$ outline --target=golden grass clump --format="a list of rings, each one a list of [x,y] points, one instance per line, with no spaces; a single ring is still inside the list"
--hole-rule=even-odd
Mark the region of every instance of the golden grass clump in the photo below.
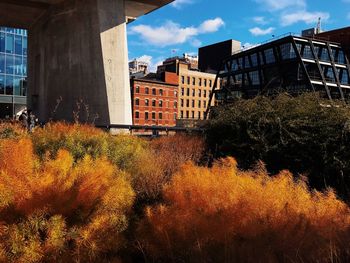
[[[274,177],[269,177],[264,168],[259,168],[254,171],[241,171],[237,169],[236,161],[230,157],[216,162],[212,168],[197,167],[191,163],[184,165],[181,170],[164,189],[164,204],[147,208],[145,218],[140,224],[139,231],[140,247],[150,257],[157,262],[317,262],[334,262],[349,244],[343,245],[350,240],[344,239],[349,228],[350,218],[349,208],[346,204],[338,200],[332,191],[324,193],[309,191],[305,183],[301,181],[295,181],[289,172],[284,171]]]

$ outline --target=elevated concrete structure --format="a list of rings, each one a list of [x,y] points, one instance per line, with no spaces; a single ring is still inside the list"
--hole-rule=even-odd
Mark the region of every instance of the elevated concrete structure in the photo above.
[[[83,121],[95,119],[95,123],[100,125],[119,124],[124,124],[128,125],[132,123],[131,103],[128,64],[128,58],[126,30],[126,23],[139,16],[150,12],[174,0],[0,0],[0,25],[29,29],[28,58],[29,81],[28,86],[28,107],[32,108],[41,121],[47,121],[51,119],[74,121],[74,114]]]

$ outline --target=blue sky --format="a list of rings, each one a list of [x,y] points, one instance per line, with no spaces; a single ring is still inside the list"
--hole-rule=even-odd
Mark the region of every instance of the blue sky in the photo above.
[[[185,53],[197,54],[199,47],[230,39],[240,40],[245,47],[259,43],[289,32],[299,33],[304,29],[316,26],[318,17],[322,17],[322,30],[329,30],[342,27],[350,26],[350,0],[245,0],[241,1],[235,0],[176,0],[171,4],[139,18],[128,26],[129,59],[140,58],[150,63],[152,68],[168,57]]]

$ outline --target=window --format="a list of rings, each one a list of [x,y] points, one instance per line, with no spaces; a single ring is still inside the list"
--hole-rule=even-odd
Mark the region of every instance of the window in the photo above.
[[[184,112],[182,111],[181,110],[180,115],[181,119],[185,118],[184,117]]]
[[[199,86],[202,86],[202,80],[203,79],[199,78]]]
[[[209,87],[212,87],[212,80],[209,80]]]
[[[198,108],[201,108],[201,101],[199,99],[198,104]]]
[[[154,87],[152,90],[152,95],[156,95],[156,89]]]
[[[174,120],[178,119],[177,118],[177,113],[174,113]]]
[[[161,99],[159,102],[159,107],[163,107],[163,101]]]
[[[178,107],[177,102],[176,100],[174,103],[174,108],[177,108]]]
[[[189,111],[186,111],[186,118],[189,119]]]
[[[274,53],[272,48],[270,48],[264,51],[266,63],[269,64],[273,63],[275,62],[275,58]]]
[[[187,79],[187,83],[189,86],[190,82],[190,77],[188,75]]]
[[[308,44],[304,46],[304,48],[302,56],[304,58],[310,59],[314,59],[314,57],[312,53],[310,45],[308,45]]]
[[[186,107],[189,107],[190,105],[190,101],[188,100],[186,100]]]
[[[204,79],[204,86],[207,87],[207,79]]]
[[[194,76],[192,79],[192,85],[196,85],[196,80]]]
[[[5,56],[4,54],[0,54],[0,73],[5,73]]]
[[[254,72],[249,72],[250,82],[251,80],[251,85],[258,85],[260,84],[259,75],[258,71],[252,71]]]
[[[174,91],[174,96],[177,97],[178,97],[178,92],[176,91]]]
[[[145,106],[149,106],[149,100],[147,99],[145,99]]]
[[[145,94],[149,94],[149,88],[147,86],[145,89]]]
[[[208,91],[204,90],[204,98],[208,97],[207,96],[207,92]]]
[[[192,106],[194,109],[195,105],[195,100],[192,100]]]
[[[187,91],[186,94],[187,92],[187,96],[190,96],[190,89],[188,87],[186,91]]]
[[[5,75],[0,74],[0,94],[4,94],[5,92]]]
[[[198,91],[198,96],[201,97],[202,95],[202,90],[200,88]]]
[[[192,111],[192,119],[196,118],[195,117],[195,113],[196,112]]]
[[[6,55],[6,73],[8,74],[12,74],[10,75],[14,74],[14,56],[12,55]]]
[[[195,89],[192,89],[192,96],[195,97]]]
[[[253,68],[254,67],[258,66],[258,58],[257,53],[255,53],[250,56]]]
[[[140,93],[140,87],[138,86],[136,86],[135,91],[135,93]]]
[[[13,95],[13,77],[11,76],[7,76],[6,78],[5,93],[7,95]]]
[[[6,38],[5,45],[5,52],[8,53],[12,54],[16,53],[14,51],[14,35],[10,34],[7,34],[5,40]]]
[[[294,49],[291,43],[284,43],[286,44],[282,44],[280,47],[281,56],[283,60],[286,60],[295,58],[296,56]]]
[[[0,52],[3,52],[4,54],[5,50],[5,33],[0,33]]]
[[[139,119],[139,115],[140,117],[139,112],[135,112],[135,118],[138,119]]]
[[[156,113],[154,112],[152,112],[152,120],[155,120],[156,118]]]
[[[159,114],[159,119],[162,120],[163,118],[163,116],[161,112]]]
[[[159,91],[159,95],[162,96],[163,96],[163,90],[161,88]]]
[[[198,119],[201,119],[201,112],[198,112]]]
[[[203,101],[204,107],[205,109],[207,106],[207,102],[205,101]]]
[[[15,36],[15,51],[14,53],[18,55],[22,55],[23,50],[22,47],[22,37],[20,36]]]
[[[135,105],[138,106],[139,106],[140,102],[138,98],[136,99],[135,100]]]
[[[181,107],[184,107],[184,99],[181,99],[181,105],[180,103]]]
[[[184,84],[185,84],[185,77],[183,76],[181,76],[181,83]]]
[[[185,95],[184,88],[181,88],[181,95],[184,96]]]
[[[152,100],[152,107],[156,107],[156,100]]]

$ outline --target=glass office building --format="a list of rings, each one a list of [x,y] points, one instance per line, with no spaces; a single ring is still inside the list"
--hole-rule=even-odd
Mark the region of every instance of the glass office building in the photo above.
[[[26,103],[27,73],[27,31],[22,29],[17,29],[5,27],[0,27],[0,118],[12,118],[19,111],[25,107]]]
[[[350,102],[350,65],[343,48],[340,44],[327,41],[296,36],[287,36],[233,55],[222,63],[222,70],[217,76],[221,81],[221,88],[215,91],[216,99],[217,103],[225,103],[234,101],[237,98],[251,98],[258,95],[273,95],[282,92],[286,92],[297,95],[306,91],[314,91],[329,99],[342,99]]]

